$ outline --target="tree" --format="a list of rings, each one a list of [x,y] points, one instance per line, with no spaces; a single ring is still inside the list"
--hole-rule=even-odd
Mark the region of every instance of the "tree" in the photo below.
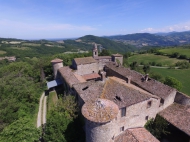
[[[172,53],[170,57],[174,58],[178,58],[180,54],[177,52],[173,52],[175,53]]]
[[[164,81],[164,77],[161,75],[160,74],[151,72],[150,75],[150,77],[154,79],[163,83]]]
[[[145,65],[143,66],[143,70],[145,73],[149,73],[150,71],[150,66],[149,65]]]
[[[103,56],[110,56],[111,54],[111,52],[109,50],[103,49],[101,53],[98,55]]]
[[[77,129],[75,124],[74,126],[74,121],[77,116],[77,110],[78,112],[77,105],[75,102],[74,96],[69,95],[67,96],[60,97],[57,103],[54,107],[54,108],[49,111],[51,112],[48,112],[47,121],[45,131],[44,140],[47,141],[51,141],[58,142],[63,141],[61,142],[74,141],[78,141],[76,140],[77,134],[76,129]]]
[[[146,124],[145,123],[145,128],[153,135],[157,138],[160,139],[162,135],[166,135],[170,133],[168,130],[168,122],[163,118],[158,115],[157,115],[155,119],[156,120],[152,119],[148,120]]]
[[[182,83],[176,79],[172,77],[169,77],[169,76],[165,78],[164,84],[165,84],[174,88],[175,88],[180,91],[182,87]]]
[[[123,57],[127,59],[132,55],[131,52],[126,52]]]
[[[40,137],[40,130],[35,127],[37,126],[34,126],[33,122],[30,118],[24,117],[25,118],[20,118],[20,119],[15,121],[4,129],[0,134],[0,142],[12,141],[13,142],[34,142],[34,141],[38,142],[38,141]]]

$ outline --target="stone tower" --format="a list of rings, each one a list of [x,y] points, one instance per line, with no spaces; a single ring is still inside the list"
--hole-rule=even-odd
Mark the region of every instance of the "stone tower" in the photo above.
[[[120,62],[117,64],[123,65],[123,55],[116,53],[118,54],[112,54],[112,61],[118,63],[116,62]]]
[[[61,62],[64,60],[59,59],[55,59],[51,61],[53,68],[54,75],[54,79],[58,78],[57,77],[57,72],[59,68],[63,67],[63,63]]]
[[[112,142],[114,137],[115,132],[116,134],[116,129],[114,129],[117,125],[114,120],[117,117],[119,110],[118,106],[113,102],[109,100],[103,99],[99,99],[94,102],[85,103],[82,108],[82,113],[85,118],[85,124],[86,138],[86,142]]]
[[[94,44],[94,47],[92,53],[93,51],[93,58],[96,57],[98,57],[98,51],[97,44]]]

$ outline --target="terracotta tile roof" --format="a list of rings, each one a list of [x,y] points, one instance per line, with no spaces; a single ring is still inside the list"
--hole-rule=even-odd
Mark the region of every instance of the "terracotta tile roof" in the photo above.
[[[146,75],[143,75],[133,70],[131,70],[127,68],[122,67],[118,67],[113,63],[108,63],[110,64],[106,64],[106,68],[107,67],[113,71],[120,74],[121,75],[126,78],[129,76],[131,77],[131,82],[137,84],[138,86],[151,93],[154,95],[156,95],[161,98],[165,99],[171,92],[175,91],[175,89],[164,84],[153,79],[149,78],[149,80],[147,81],[144,80],[144,76]]]
[[[81,98],[82,98],[85,103],[88,102],[94,102],[96,99],[100,97],[100,95],[102,92],[104,84],[100,81],[89,81],[87,82],[86,82],[78,84],[73,85],[74,88],[77,92]]]
[[[87,74],[82,76],[85,80],[96,79],[96,78],[100,78],[100,75],[96,73],[91,73],[93,74]]]
[[[74,72],[75,77],[81,82],[86,82],[86,81],[82,76],[75,73]]]
[[[70,86],[71,88],[73,84],[80,83],[80,81],[75,77],[74,72],[72,69],[67,66],[61,68],[57,71],[59,71],[61,75]]]
[[[95,57],[93,58],[97,60],[102,59],[111,59],[111,56],[96,56],[98,57]]]
[[[116,104],[120,107],[118,108],[127,107],[134,104],[147,100],[151,98],[156,98],[156,97],[147,92],[147,93],[141,89],[138,88],[131,84],[123,83],[120,80],[122,79],[118,79],[115,77],[109,77],[108,80],[107,80],[102,93],[101,96],[101,98],[110,100],[116,103]]]
[[[112,56],[120,57],[124,55],[122,55],[117,53],[118,54],[112,54]]]
[[[94,103],[88,102],[83,105],[82,109],[82,113],[85,118],[93,122],[103,123],[108,122],[114,119],[117,115],[119,111],[119,109],[117,105],[113,102],[109,100],[103,99],[97,99]]]
[[[84,57],[82,58],[74,58],[74,62],[75,61],[77,65],[85,64],[96,63],[96,60],[92,57]]]
[[[158,140],[149,132],[144,128],[136,128],[132,129],[128,129],[124,132],[115,138],[114,142],[159,142],[159,140]]]
[[[57,58],[53,60],[50,62],[53,63],[62,62],[63,60]]]
[[[190,106],[185,106],[175,103],[171,105],[159,113],[159,115],[166,119],[166,120],[179,129],[184,132],[188,135],[190,136]]]

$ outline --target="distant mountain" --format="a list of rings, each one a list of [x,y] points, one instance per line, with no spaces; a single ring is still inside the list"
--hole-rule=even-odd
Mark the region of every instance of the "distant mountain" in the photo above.
[[[129,44],[133,45],[137,47],[150,46],[171,46],[175,45],[190,44],[190,31],[185,31],[187,32],[179,32],[161,33],[157,33],[153,34],[147,33],[140,33],[124,35],[112,36],[107,36],[106,38],[113,40],[117,42],[121,42],[125,44]]]
[[[124,44],[122,43],[116,42],[107,38],[94,36],[92,35],[88,35],[81,37],[75,41],[78,41],[76,42],[82,43],[91,44],[91,49],[92,47],[92,46],[95,42],[100,48],[100,46],[106,49],[113,50],[111,51],[122,52],[133,51],[136,49],[133,46]]]

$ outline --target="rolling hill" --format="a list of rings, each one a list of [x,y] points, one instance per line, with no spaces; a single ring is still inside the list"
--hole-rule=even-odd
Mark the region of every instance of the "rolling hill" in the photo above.
[[[117,42],[123,42],[125,44],[129,44],[133,45],[137,47],[150,46],[172,46],[177,45],[190,44],[190,31],[187,31],[183,32],[179,32],[161,33],[152,34],[148,33],[139,33],[123,35],[111,36],[104,37],[113,40]]]
[[[119,43],[109,39],[101,37],[99,37],[91,35],[87,35],[85,36],[78,38],[80,39],[74,40],[79,43],[88,44],[90,45],[90,49],[92,49],[92,46],[95,42],[100,48],[100,46],[106,49],[117,52],[121,52],[134,51],[135,49],[134,47],[130,45],[126,45],[122,43]]]

